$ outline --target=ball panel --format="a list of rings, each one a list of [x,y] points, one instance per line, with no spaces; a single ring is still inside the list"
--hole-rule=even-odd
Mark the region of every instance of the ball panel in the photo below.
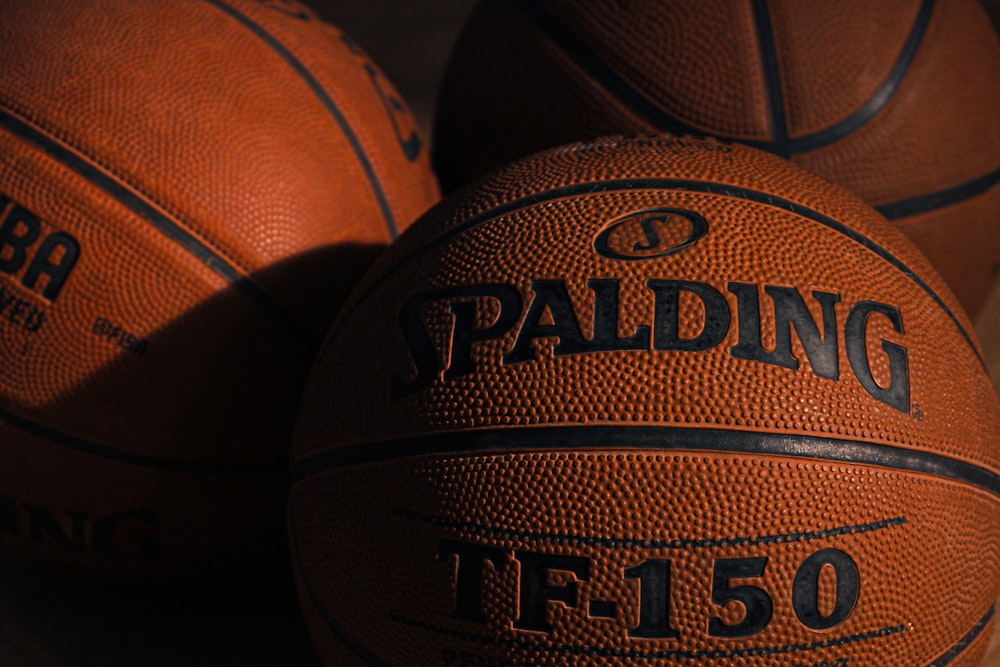
[[[393,238],[439,197],[437,182],[429,168],[427,147],[412,112],[394,85],[358,43],[337,27],[322,21],[307,6],[294,2],[279,6],[256,2],[231,3],[233,9],[230,13],[253,32],[266,31],[266,35],[260,35],[272,50],[279,52],[289,65],[310,88],[344,136],[350,141],[354,157],[359,162],[375,198],[389,235]],[[347,196],[357,197],[356,191],[343,188],[339,193],[340,200]],[[350,224],[340,223],[344,231],[354,231]],[[373,227],[366,218],[363,228],[370,231]],[[228,3],[216,2],[221,7]]]
[[[388,664],[436,664],[443,651],[460,651],[541,665],[626,665],[626,657],[660,657],[663,665],[686,664],[683,656],[721,651],[743,664],[796,665],[847,658],[852,662],[877,662],[888,654],[904,664],[926,664],[955,645],[986,616],[996,596],[980,587],[1000,559],[1000,531],[982,529],[974,516],[1000,518],[993,495],[935,478],[879,468],[777,457],[688,452],[595,451],[530,451],[519,454],[441,456],[327,470],[297,485],[291,507],[304,580],[318,600],[327,602],[328,621]],[[741,578],[739,583],[759,587],[771,601],[771,619],[749,638],[712,637],[708,627],[712,617],[737,626],[745,615],[711,598],[713,576],[722,566],[763,558],[763,574]],[[843,619],[824,632],[808,626],[822,623],[805,611],[809,576],[796,576],[811,558],[834,562],[844,583],[826,596],[845,598],[826,618]],[[676,631],[677,638],[637,636],[643,628],[643,566],[670,561],[669,622],[659,629]],[[560,571],[544,584],[530,578],[535,569]],[[951,566],[979,553],[968,576]],[[365,525],[387,525],[387,530],[355,530],[357,517]],[[330,635],[331,628],[313,625],[314,636]],[[858,570],[858,589],[851,588],[851,565]],[[363,599],[369,604],[345,605],[330,602]],[[951,610],[947,620],[937,621],[942,607]],[[953,519],[954,502],[965,519]],[[324,509],[330,506],[344,508],[334,516]],[[387,626],[396,641],[385,641]],[[351,573],[330,578],[325,572]]]
[[[631,3],[625,12],[615,0],[585,3],[557,0],[543,3],[520,1],[507,3],[540,27],[595,79],[600,79],[598,62],[609,69],[608,75],[620,80],[624,87],[640,91],[661,112],[682,122],[732,137],[767,139],[772,137],[765,90],[767,85],[757,42],[751,3],[709,4],[679,1],[668,8],[660,3]],[[705,51],[689,48],[691,43],[700,45]]]
[[[927,25],[918,22],[927,3],[913,1],[888,5],[881,5],[859,1],[834,5],[823,3],[765,2],[772,26],[779,81],[773,82],[781,87],[790,137],[797,138],[823,132],[853,115],[872,100],[887,83],[895,83],[908,72],[894,72],[910,41],[922,38]]]
[[[881,205],[946,189],[989,174],[1000,167],[1000,126],[993,111],[1000,102],[1000,41],[976,3],[939,3],[920,48],[898,89],[875,120],[835,144],[793,157],[793,161],[855,192],[872,205]],[[932,245],[921,247],[934,261],[937,248]]]
[[[989,298],[994,280],[1000,266],[1000,234],[996,233],[993,212],[1000,209],[1000,183],[983,194],[948,207],[908,217],[897,222],[898,228],[919,246],[935,248],[934,263],[946,275],[967,275],[968,280],[953,286],[957,299],[971,312],[979,312]],[[955,224],[955,220],[963,220],[963,224]]]

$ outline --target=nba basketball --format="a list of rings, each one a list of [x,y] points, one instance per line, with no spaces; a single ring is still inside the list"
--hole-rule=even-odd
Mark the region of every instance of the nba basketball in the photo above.
[[[227,564],[266,552],[286,552],[284,514],[291,429],[306,373],[332,314],[373,257],[437,198],[425,145],[397,91],[356,43],[298,3],[275,0],[7,0],[0,3],[0,431],[0,549],[32,559],[109,572],[157,572]]]
[[[717,140],[662,135],[572,144],[519,161],[452,195],[420,219],[367,272],[345,304],[319,353],[293,437],[293,484],[289,507],[293,562],[307,620],[326,665],[348,666],[545,665],[567,667],[730,665],[774,667],[884,665],[973,667],[983,658],[992,629],[1000,582],[1000,409],[969,321],[944,282],[909,241],[860,199],[770,153]]]

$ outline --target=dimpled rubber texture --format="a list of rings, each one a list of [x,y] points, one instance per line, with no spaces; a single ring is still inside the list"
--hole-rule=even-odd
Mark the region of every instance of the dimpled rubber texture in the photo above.
[[[899,2],[770,0],[645,2],[622,0],[480,0],[455,45],[442,85],[435,128],[435,165],[447,191],[506,161],[552,146],[613,133],[682,132],[705,134],[746,143],[778,153],[859,195],[896,224],[929,257],[973,317],[981,309],[1000,269],[1000,96],[1000,39],[977,0],[906,0]]]
[[[0,548],[30,557],[101,570],[147,572],[196,567],[283,548],[288,446],[297,404],[310,362],[339,304],[378,251],[437,199],[437,186],[410,115],[389,82],[349,38],[296,3],[234,0],[6,0],[0,3],[0,469]]]
[[[289,507],[294,566],[311,633],[327,665],[429,666],[478,665],[771,665],[975,665],[984,653],[1000,588],[1000,408],[969,325],[953,296],[919,251],[859,199],[769,153],[711,140],[666,136],[571,145],[521,160],[450,196],[420,219],[366,272],[330,331],[308,384],[293,441],[293,484]],[[809,328],[810,320],[834,351],[833,369],[822,362]],[[803,300],[796,319],[775,314],[790,292]],[[909,383],[902,403],[882,392]],[[780,347],[791,354],[784,365],[766,356]],[[736,353],[757,335],[757,355]],[[746,619],[743,637],[721,637]],[[665,284],[685,285],[670,301]]]

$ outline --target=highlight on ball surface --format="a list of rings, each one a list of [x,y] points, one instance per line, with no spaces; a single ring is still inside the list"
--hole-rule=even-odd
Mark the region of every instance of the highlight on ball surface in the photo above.
[[[1000,408],[970,323],[943,280],[910,242],[860,199],[772,154],[731,143],[678,135],[576,143],[522,159],[449,197],[414,224],[364,275],[328,334],[307,387],[293,442],[293,486],[289,506],[293,563],[311,635],[326,663],[340,665],[755,665],[977,665],[987,649],[1000,581]]]

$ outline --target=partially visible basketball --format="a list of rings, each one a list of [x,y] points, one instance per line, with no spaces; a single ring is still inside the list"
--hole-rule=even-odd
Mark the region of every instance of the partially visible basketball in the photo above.
[[[218,564],[285,549],[284,511],[290,434],[304,379],[323,332],[347,291],[378,252],[437,198],[425,146],[397,92],[355,42],[296,2],[242,0],[7,0],[0,2],[0,383],[0,548],[31,558],[109,571],[151,572]]]
[[[630,0],[481,0],[458,40],[444,79],[435,129],[435,161],[445,189],[451,189],[488,169],[543,148],[611,133],[686,132],[731,139],[774,152],[856,193],[896,224],[931,260],[971,315],[981,310],[1000,267],[1000,39],[978,0],[903,0],[899,2],[771,0],[641,2]]]
[[[413,225],[362,279],[332,328],[307,387],[294,441],[290,523],[299,590],[315,642],[328,665],[438,666],[442,665],[663,666],[978,665],[991,635],[1000,576],[1000,408],[967,316],[923,255],[861,200],[770,153],[714,140],[662,136],[571,145],[518,162],[451,196]]]

